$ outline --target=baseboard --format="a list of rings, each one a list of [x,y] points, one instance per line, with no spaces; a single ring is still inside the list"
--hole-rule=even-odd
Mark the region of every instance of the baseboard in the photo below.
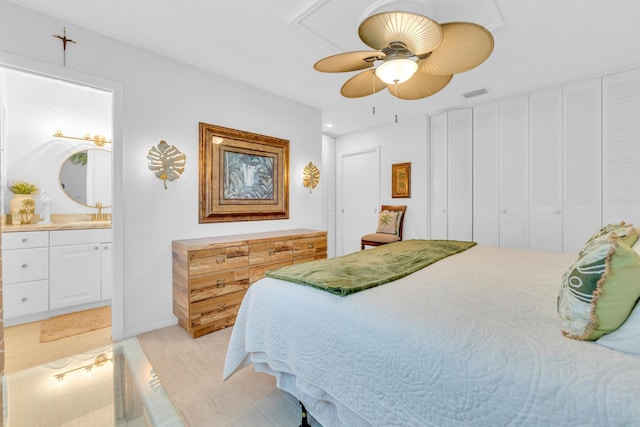
[[[165,321],[150,325],[147,325],[141,328],[134,329],[130,330],[124,330],[124,339],[134,337],[138,335],[158,329],[171,326],[178,324],[178,320],[175,316],[171,319],[165,320]]]

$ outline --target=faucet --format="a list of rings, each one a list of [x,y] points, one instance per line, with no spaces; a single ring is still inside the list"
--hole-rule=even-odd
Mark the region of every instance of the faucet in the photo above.
[[[96,203],[95,207],[99,210],[98,211],[97,213],[92,215],[92,220],[96,221],[100,221],[104,220],[102,209],[103,206],[101,202],[96,202]]]

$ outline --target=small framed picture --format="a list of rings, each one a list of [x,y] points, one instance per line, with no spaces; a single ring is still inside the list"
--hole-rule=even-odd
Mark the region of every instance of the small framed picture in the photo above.
[[[392,198],[410,198],[411,196],[410,188],[411,174],[411,163],[409,162],[404,163],[392,164]]]

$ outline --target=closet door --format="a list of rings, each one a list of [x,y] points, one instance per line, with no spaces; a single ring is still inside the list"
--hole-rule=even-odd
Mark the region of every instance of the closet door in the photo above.
[[[562,104],[562,88],[555,88],[529,95],[529,235],[529,249],[547,251],[562,252]]]
[[[640,68],[627,72],[613,75],[603,78],[603,220],[605,224],[624,220],[629,223],[640,224]]]
[[[472,111],[470,108],[448,112],[448,206],[447,233],[448,239],[468,241],[472,240],[473,210],[473,189],[472,134]]]
[[[528,245],[528,228],[527,223],[528,201],[528,97],[523,96],[500,102],[500,241],[500,246],[526,249]]]
[[[499,246],[499,172],[500,168],[499,153],[499,103],[493,103],[473,108],[473,240],[479,244],[494,246]]]
[[[563,129],[564,151],[563,157],[564,189],[563,224],[563,251],[567,253],[577,253],[592,234],[602,226],[602,114],[602,80],[600,78],[565,86],[563,90],[563,114],[564,120]]]
[[[448,202],[447,197],[448,193],[447,172],[447,113],[445,112],[440,114],[430,117],[429,137],[430,169],[429,191],[430,205],[430,239],[447,239],[447,208]]]

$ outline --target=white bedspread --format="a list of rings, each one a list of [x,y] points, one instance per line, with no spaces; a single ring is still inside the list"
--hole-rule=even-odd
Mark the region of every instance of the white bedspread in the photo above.
[[[618,352],[591,342],[580,342],[563,337],[555,307],[559,282],[573,256],[490,247],[474,247],[395,282],[342,298],[319,290],[274,279],[264,279],[251,286],[243,302],[230,341],[224,373],[225,379],[247,364],[277,376],[279,387],[295,395],[323,426],[532,426],[621,426],[640,425],[640,357]]]

